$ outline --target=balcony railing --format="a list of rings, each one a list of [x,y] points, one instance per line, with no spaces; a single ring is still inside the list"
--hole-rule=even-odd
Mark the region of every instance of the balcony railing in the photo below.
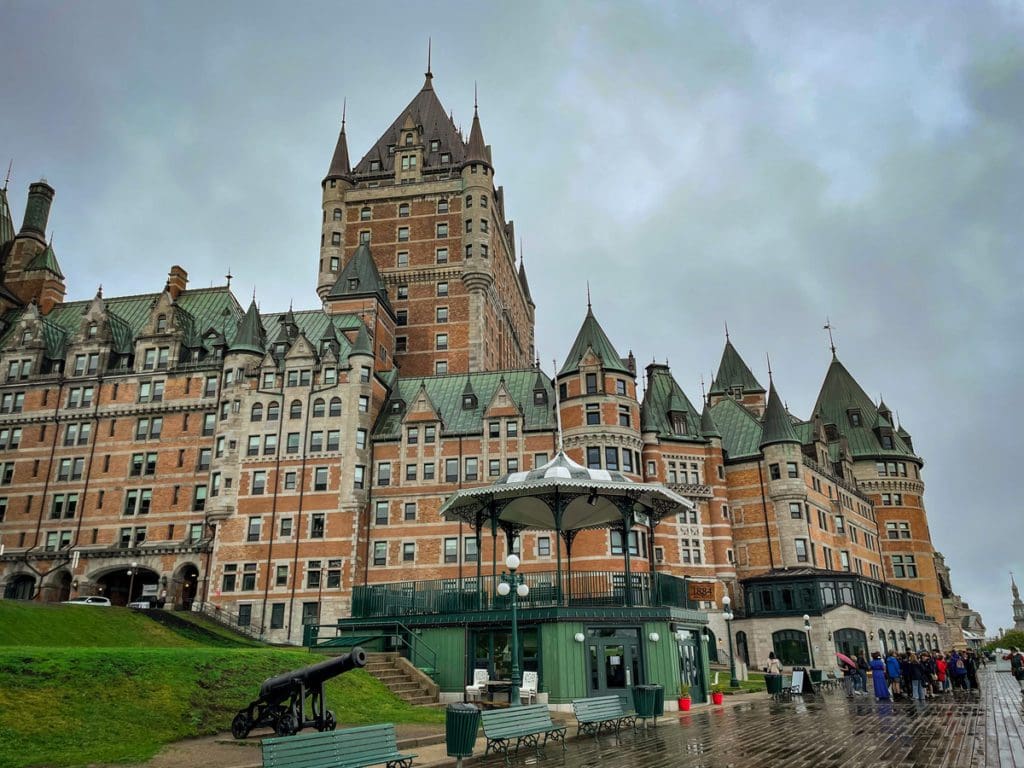
[[[665,574],[630,573],[631,589],[626,588],[625,572],[596,571],[565,573],[551,571],[523,573],[523,577],[530,590],[526,598],[518,598],[518,604],[522,609],[566,607],[643,607],[662,606],[694,609],[698,606],[687,598],[687,580]],[[478,580],[474,577],[364,585],[353,587],[352,618],[375,618],[388,616],[431,615],[509,609],[509,598],[497,595],[495,578],[487,574]]]

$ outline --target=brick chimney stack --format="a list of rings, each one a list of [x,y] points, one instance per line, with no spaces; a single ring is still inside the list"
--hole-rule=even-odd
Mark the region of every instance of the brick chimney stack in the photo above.
[[[179,266],[175,265],[170,270],[168,277],[166,289],[170,294],[175,301],[185,290],[187,286],[188,276],[186,270]]]

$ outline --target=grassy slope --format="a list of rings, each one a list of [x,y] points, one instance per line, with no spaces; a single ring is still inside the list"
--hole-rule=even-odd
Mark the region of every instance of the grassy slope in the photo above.
[[[184,638],[131,611],[73,606],[34,606],[0,600],[0,645],[0,707],[0,766],[77,766],[99,763],[144,761],[170,741],[226,730],[234,714],[257,694],[260,682],[267,677],[321,660],[304,651],[266,648],[212,648]],[[383,685],[360,669],[337,677],[327,684],[327,700],[341,723],[408,722],[443,722],[442,711],[412,708],[395,698]],[[16,643],[19,634],[33,642]]]

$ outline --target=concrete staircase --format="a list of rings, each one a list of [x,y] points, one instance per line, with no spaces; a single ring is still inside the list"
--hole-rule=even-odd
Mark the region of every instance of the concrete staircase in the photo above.
[[[416,668],[405,658],[394,652],[383,652],[381,653],[368,653],[365,670],[383,683],[398,697],[412,705],[426,706],[438,704],[439,688],[431,678]]]

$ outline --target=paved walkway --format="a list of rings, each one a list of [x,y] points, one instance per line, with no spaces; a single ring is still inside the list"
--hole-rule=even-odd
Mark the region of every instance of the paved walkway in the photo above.
[[[626,730],[618,740],[614,735],[574,738],[574,721],[569,715],[570,735],[565,752],[555,743],[538,759],[526,748],[512,765],[547,768],[831,768],[1024,768],[1024,725],[1020,688],[1008,673],[981,672],[982,693],[939,696],[921,704],[909,701],[880,702],[869,696],[848,698],[840,691],[775,703],[762,695],[726,697],[725,707],[707,706],[690,713],[673,713],[659,719],[659,725],[636,733]],[[407,734],[422,741],[403,748],[419,754],[414,766],[454,766],[455,759],[447,757],[442,725],[433,735],[425,732]],[[259,750],[234,742],[230,760],[217,760],[211,741],[203,751],[203,768],[246,768],[259,765]],[[485,743],[481,737],[464,765],[479,768],[501,768],[502,757],[482,758]],[[144,768],[197,764],[171,747]],[[422,743],[439,738],[440,743]]]

